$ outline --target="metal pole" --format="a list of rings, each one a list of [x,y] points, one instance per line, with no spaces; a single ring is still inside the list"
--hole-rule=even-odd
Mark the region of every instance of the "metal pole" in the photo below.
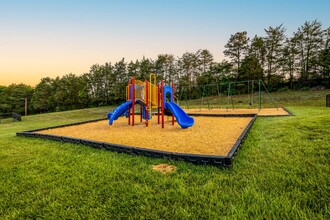
[[[252,95],[251,106],[253,106],[254,98],[254,80],[252,80]]]
[[[203,86],[202,98],[201,102],[200,109],[201,110],[203,104],[204,96],[205,86]]]
[[[135,81],[133,76],[132,79],[132,126],[134,126],[135,109],[135,105],[134,107],[135,103]]]
[[[147,128],[149,123],[148,117],[149,119],[149,96],[148,92],[149,92],[148,86],[148,82],[149,81],[145,80],[145,84],[146,98],[145,114],[146,120],[146,126]]]
[[[228,88],[228,92],[227,103],[226,110],[228,113],[228,106],[229,108],[228,104],[229,106],[230,92],[231,88],[231,84],[230,82]]]
[[[189,107],[191,95],[191,89],[189,85],[188,87],[188,91],[187,89],[188,93],[187,91],[188,94],[187,107],[189,111]]]
[[[127,98],[128,96],[127,100],[131,100],[131,80],[129,80],[128,83],[128,92],[127,93],[128,95]],[[130,106],[128,106],[128,125],[130,125],[131,111]]]
[[[157,85],[158,91],[158,107],[157,105],[158,113],[158,124],[160,124],[160,106],[161,108],[160,104],[161,106],[160,101],[160,97],[161,99],[160,92],[160,84]]]
[[[172,97],[172,102],[174,102],[174,84],[172,81],[172,96],[171,99]],[[174,125],[174,115],[172,112],[172,125]]]
[[[260,112],[261,108],[261,82],[260,81],[262,80],[259,80],[258,83],[259,88],[258,97],[258,112]]]
[[[183,91],[183,87],[180,87],[182,88],[178,88],[180,89],[180,93],[181,93],[179,96],[178,100],[177,101],[178,106],[179,104],[179,100],[183,100],[182,97]]]
[[[234,110],[233,98],[233,94],[231,93],[230,99],[231,98],[232,109]],[[234,84],[234,91],[235,89],[235,82]]]
[[[164,128],[164,112],[165,98],[166,98],[164,92],[164,80],[162,80],[162,96],[161,94],[162,98],[162,128]]]
[[[279,110],[276,104],[275,105],[275,101],[271,98],[270,94],[267,89],[264,83],[262,82],[264,81],[261,81],[266,91],[269,98],[273,104],[277,109],[278,110]]]
[[[219,108],[221,108],[221,102],[220,95],[219,84],[217,84],[218,95],[219,103]],[[221,85],[220,84],[220,86],[221,86]]]

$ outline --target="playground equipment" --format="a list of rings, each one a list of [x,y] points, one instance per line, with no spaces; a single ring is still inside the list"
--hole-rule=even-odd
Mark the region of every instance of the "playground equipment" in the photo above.
[[[186,108],[189,109],[191,105],[194,108],[209,108],[207,109],[215,108],[226,109],[226,111],[232,110],[240,108],[253,109],[258,109],[259,113],[263,104],[263,107],[269,107],[274,106],[278,111],[279,109],[275,102],[270,95],[267,88],[262,80],[247,80],[245,81],[228,82],[204,85],[181,86],[178,88],[179,92],[179,100],[184,103]]]
[[[135,80],[134,77],[130,79],[126,88],[126,102],[123,103],[112,112],[108,114],[109,124],[112,125],[115,120],[124,115],[128,118],[128,125],[132,124],[133,127],[135,123],[135,116],[136,104],[140,105],[140,123],[144,118],[146,126],[152,125],[148,122],[153,118],[152,113],[153,109],[157,109],[158,124],[162,123],[162,128],[164,128],[164,123],[165,119],[163,115],[168,114],[172,116],[172,125],[174,125],[174,116],[181,128],[188,128],[194,124],[194,119],[187,114],[181,107],[174,102],[174,85],[172,82],[172,86],[165,86],[164,80],[156,85],[156,75],[152,73],[150,75],[150,81],[145,80],[144,82],[139,80]]]

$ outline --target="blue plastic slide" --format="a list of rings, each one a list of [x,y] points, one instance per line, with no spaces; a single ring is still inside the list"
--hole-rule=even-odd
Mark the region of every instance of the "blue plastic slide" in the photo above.
[[[165,104],[165,108],[170,110],[176,118],[177,121],[179,125],[183,128],[187,128],[193,125],[194,123],[194,119],[187,114],[182,108],[175,103],[173,102],[166,102]]]
[[[125,114],[128,110],[129,106],[130,108],[132,103],[131,101],[127,101],[127,102],[122,103],[120,106],[115,109],[112,113],[108,113],[109,124],[112,125],[114,120],[116,120],[121,116]]]

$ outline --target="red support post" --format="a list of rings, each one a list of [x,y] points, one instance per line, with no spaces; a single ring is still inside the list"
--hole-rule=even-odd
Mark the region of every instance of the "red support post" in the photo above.
[[[174,84],[172,81],[172,100],[174,103]],[[174,115],[172,112],[172,125],[174,125]]]
[[[134,86],[135,87],[134,85],[135,81],[133,76],[132,78],[132,126],[134,126],[135,109],[135,90]]]
[[[148,127],[148,122],[149,122],[148,118],[149,114],[148,109],[149,111],[148,107],[149,108],[148,106],[149,102],[149,95],[148,90],[149,92],[148,86],[148,82],[149,81],[145,80],[146,85],[145,87],[146,93],[145,91],[146,97],[146,114],[145,112],[146,116],[146,127]]]
[[[165,103],[164,96],[165,96],[164,91],[164,80],[162,80],[162,128],[164,128],[164,107]]]
[[[140,106],[140,122],[142,122],[142,106]]]
[[[157,108],[158,112],[158,124],[160,124],[160,85],[159,82],[157,86],[158,88],[158,104]]]
[[[130,93],[131,85],[131,80],[129,80],[128,83],[128,93],[127,91],[128,96],[127,98],[129,101],[130,97]],[[130,108],[128,105],[128,125],[130,125],[130,116],[131,110],[130,112]]]

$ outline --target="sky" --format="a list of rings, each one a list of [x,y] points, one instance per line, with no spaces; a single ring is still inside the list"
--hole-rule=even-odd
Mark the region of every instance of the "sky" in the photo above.
[[[286,35],[290,36],[306,21],[312,21],[316,19],[322,23],[324,29],[330,27],[330,0],[163,0],[0,0],[0,85],[8,86],[13,83],[22,83],[33,86],[39,83],[41,78],[61,76],[71,73],[79,75],[88,72],[90,67],[94,64],[114,63],[124,58],[126,62],[133,61],[144,57],[154,59],[160,54],[172,54],[176,57],[180,57],[184,52],[195,52],[199,49],[207,49],[213,54],[215,61],[219,62],[225,58],[223,54],[224,46],[232,34],[241,31],[247,31],[250,38],[256,35],[265,36],[264,29],[270,26],[275,27],[282,24],[287,28]]]

